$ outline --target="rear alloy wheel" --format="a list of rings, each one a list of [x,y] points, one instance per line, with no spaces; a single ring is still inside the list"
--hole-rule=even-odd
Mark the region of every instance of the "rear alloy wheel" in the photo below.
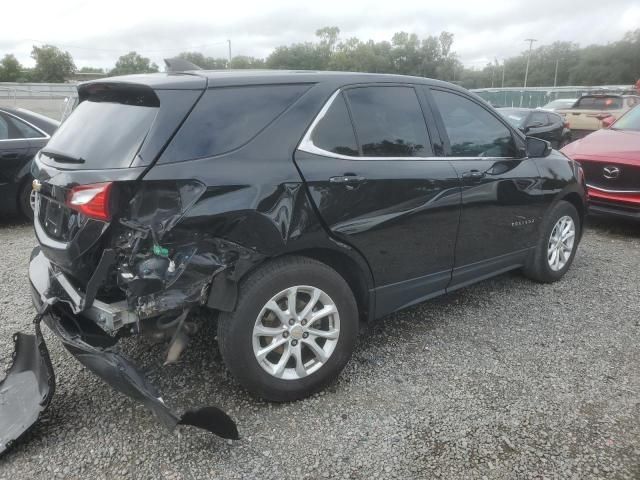
[[[305,257],[283,257],[261,267],[242,283],[235,311],[221,313],[218,326],[218,343],[226,366],[238,381],[253,394],[270,401],[291,401],[306,397],[322,389],[335,379],[348,361],[354,348],[358,330],[358,312],[356,302],[349,286],[341,276],[327,265]]]
[[[294,380],[306,377],[321,368],[330,358],[337,345],[340,333],[340,319],[336,305],[326,293],[318,288],[309,286],[293,286],[278,293],[269,300],[259,314],[253,329],[253,351],[257,361],[266,372],[277,378]]]
[[[547,283],[559,280],[568,270],[575,256],[580,236],[580,219],[576,208],[570,203],[566,201],[559,201],[547,214],[543,222],[540,237],[533,253],[524,269],[525,275],[534,280]]]

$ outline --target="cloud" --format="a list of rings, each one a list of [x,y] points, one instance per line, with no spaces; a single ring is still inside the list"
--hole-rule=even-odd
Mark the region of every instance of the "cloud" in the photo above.
[[[160,64],[162,59],[186,50],[196,50],[212,56],[227,56],[226,40],[231,38],[234,55],[267,56],[276,46],[313,40],[316,29],[329,25],[340,26],[342,39],[354,36],[362,39],[389,40],[395,31],[407,31],[423,37],[446,30],[455,33],[454,50],[467,66],[482,66],[496,57],[500,59],[517,54],[526,49],[525,38],[537,38],[539,45],[561,40],[585,44],[610,42],[620,39],[625,31],[640,25],[640,7],[629,5],[628,0],[585,0],[566,2],[539,0],[535,4],[522,0],[486,0],[482,2],[462,0],[442,4],[415,0],[378,1],[350,0],[325,0],[321,3],[289,0],[217,2],[198,0],[182,0],[167,7],[162,2],[115,0],[101,3],[70,0],[55,2],[36,0],[28,3],[9,2],[2,7],[3,27],[0,31],[0,54],[13,53],[27,66],[33,65],[29,56],[32,44],[51,43],[69,51],[78,66],[112,67],[119,55],[135,50]]]

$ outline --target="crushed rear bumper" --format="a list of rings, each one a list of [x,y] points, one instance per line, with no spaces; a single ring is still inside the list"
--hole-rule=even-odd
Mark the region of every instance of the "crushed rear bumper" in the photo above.
[[[111,336],[104,329],[126,319],[124,312],[96,301],[85,303],[88,294],[77,291],[64,275],[53,268],[39,249],[34,249],[29,271],[33,303],[38,312],[35,321],[35,335],[18,333],[14,336],[15,346],[13,362],[0,386],[0,454],[4,451],[30,428],[49,405],[55,389],[54,373],[40,328],[41,320],[57,336],[67,350],[81,363],[112,387],[148,408],[163,425],[172,430],[178,425],[192,425],[228,439],[239,439],[236,423],[225,413],[214,405],[187,411],[180,415],[168,407],[155,387],[147,379],[141,371],[117,349],[118,336]]]

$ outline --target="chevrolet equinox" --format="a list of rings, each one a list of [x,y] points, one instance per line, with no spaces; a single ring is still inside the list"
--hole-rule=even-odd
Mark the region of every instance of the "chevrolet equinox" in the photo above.
[[[16,335],[16,349],[33,353],[30,368],[36,372],[39,410],[45,407],[53,391],[53,375],[39,325],[41,319],[79,361],[120,391],[140,401],[170,428],[180,423],[199,426],[231,438],[238,437],[232,420],[214,406],[175,414],[139,370],[114,346],[122,336],[143,335],[168,341],[165,362],[175,362],[197,327],[190,314],[197,309],[217,325],[217,342],[226,367],[245,389],[269,401],[289,401],[306,397],[335,379],[351,356],[361,324],[515,268],[539,283],[558,281],[570,268],[581,236],[586,196],[581,166],[538,139],[524,136],[484,101],[456,85],[424,78],[358,73],[273,71],[195,71],[100,79],[79,85],[79,104],[35,159],[33,170],[36,198],[34,227],[39,245],[31,255],[29,274],[36,310],[36,335]]]

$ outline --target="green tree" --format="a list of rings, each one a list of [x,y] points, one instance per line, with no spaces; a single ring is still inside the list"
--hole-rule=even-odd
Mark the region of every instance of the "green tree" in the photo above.
[[[224,58],[216,58],[205,56],[201,53],[197,52],[183,52],[178,55],[178,57],[188,61],[198,66],[203,69],[208,70],[224,69],[228,68],[228,59]]]
[[[113,76],[141,73],[154,73],[159,71],[159,67],[148,58],[142,56],[134,51],[132,51],[127,54],[120,56],[117,61],[114,68],[108,73]]]
[[[236,56],[231,59],[230,68],[235,69],[260,69],[265,68],[265,61],[266,60],[248,56]]]
[[[22,66],[13,54],[6,54],[0,62],[0,82],[17,82],[23,77],[22,72]]]
[[[80,73],[98,73],[100,74],[105,73],[104,69],[95,67],[88,67],[86,66],[77,71]]]
[[[31,53],[31,57],[35,60],[36,64],[32,74],[33,81],[59,83],[66,81],[76,71],[76,67],[69,52],[64,52],[52,45],[43,45],[42,47],[34,46]]]

